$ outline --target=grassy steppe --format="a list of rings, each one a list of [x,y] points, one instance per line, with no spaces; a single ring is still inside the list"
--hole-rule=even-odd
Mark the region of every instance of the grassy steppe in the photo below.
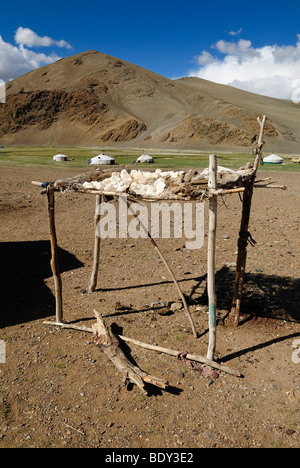
[[[75,147],[15,146],[8,147],[0,149],[0,168],[2,164],[13,166],[40,166],[70,168],[88,168],[86,160],[102,152],[115,158],[117,164],[131,165],[143,151],[135,149],[123,149]],[[203,168],[207,167],[209,152],[161,151],[156,150],[147,152],[147,153],[153,156],[156,162],[150,168],[157,167],[172,169]],[[219,165],[236,169],[253,160],[253,156],[250,152],[246,153],[228,153],[221,152],[216,153],[219,159]],[[266,164],[260,167],[261,170],[295,171],[300,171],[300,164],[296,164],[291,162],[292,155],[282,155],[286,164],[280,165]],[[62,153],[68,156],[69,160],[66,162],[53,162],[53,155]],[[146,164],[139,164],[139,167],[150,167]],[[266,152],[265,155],[270,154]]]

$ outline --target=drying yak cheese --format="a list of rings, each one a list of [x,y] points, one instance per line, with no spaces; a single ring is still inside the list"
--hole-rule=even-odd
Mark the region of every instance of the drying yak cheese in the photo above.
[[[111,176],[99,182],[98,181],[84,182],[82,186],[86,189],[95,190],[105,193],[130,193],[141,197],[150,198],[158,198],[162,197],[163,193],[168,191],[168,185],[167,181],[174,183],[181,178],[183,171],[163,171],[158,168],[155,172],[134,170],[129,172],[124,169],[120,172],[113,172]]]
[[[182,200],[203,199],[208,197],[209,190],[208,186],[209,170],[191,169],[187,171],[178,171],[157,169],[153,172],[134,169],[119,168],[121,170],[97,170],[90,173],[63,180],[57,180],[54,184],[55,188],[61,191],[84,191],[100,193],[108,195],[118,195],[127,194],[134,198],[134,197],[152,200],[175,199]],[[217,169],[217,189],[220,190],[244,187],[246,181],[251,179],[253,172],[253,168],[248,165],[236,171],[220,166]]]

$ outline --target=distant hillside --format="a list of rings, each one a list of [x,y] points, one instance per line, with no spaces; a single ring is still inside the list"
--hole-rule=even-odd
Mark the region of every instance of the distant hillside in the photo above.
[[[127,62],[95,51],[89,51],[56,62],[25,74],[7,84],[7,103],[0,105],[0,143],[20,145],[63,145],[102,146],[119,145],[128,147],[190,149],[244,149],[252,147],[258,130],[256,118],[258,114],[266,114],[268,118],[265,134],[265,139],[269,150],[285,152],[300,152],[299,106],[291,102],[261,96],[196,78],[169,79]]]

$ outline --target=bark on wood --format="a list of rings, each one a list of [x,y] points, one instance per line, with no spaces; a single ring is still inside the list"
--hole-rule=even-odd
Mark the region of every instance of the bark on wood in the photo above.
[[[48,186],[47,191],[48,206],[49,220],[50,240],[51,248],[51,261],[50,263],[53,275],[55,287],[56,311],[56,322],[62,322],[63,318],[62,293],[62,282],[61,278],[58,258],[57,243],[56,231],[55,222],[55,204],[54,191],[52,186]]]
[[[57,326],[61,328],[68,329],[72,329],[89,333],[91,333],[93,332],[92,328],[81,325],[75,325],[71,323],[63,322],[43,321],[43,324],[54,326]]]
[[[211,194],[209,202],[209,221],[208,244],[207,276],[207,286],[209,302],[209,342],[207,354],[207,359],[213,360],[216,344],[216,305],[215,274],[215,258],[216,236],[217,212],[217,195]],[[214,155],[210,155],[209,160],[209,187],[212,191],[216,190],[217,184],[217,157]]]
[[[267,188],[276,189],[287,190],[287,186],[273,184],[269,183],[271,184],[255,184],[254,187],[257,188]]]
[[[148,394],[147,388],[145,382],[164,389],[168,386],[168,382],[161,378],[152,376],[143,371],[138,367],[131,363],[120,348],[118,340],[108,329],[101,315],[96,311],[94,311],[97,321],[92,327],[95,341],[100,350],[109,358],[122,374],[124,383],[130,382],[137,385],[144,394]]]

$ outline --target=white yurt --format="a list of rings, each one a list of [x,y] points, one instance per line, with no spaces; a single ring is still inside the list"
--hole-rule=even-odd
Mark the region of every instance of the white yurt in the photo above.
[[[135,161],[138,163],[154,163],[154,158],[151,156],[147,154],[143,154]]]
[[[53,157],[53,161],[67,161],[68,159],[68,157],[66,155],[62,154],[58,154],[54,156]]]
[[[263,162],[267,164],[282,164],[284,160],[283,159],[283,158],[275,154],[271,154],[263,159]]]
[[[115,163],[115,159],[102,153],[88,160],[87,159],[87,164],[90,165],[114,165]]]

